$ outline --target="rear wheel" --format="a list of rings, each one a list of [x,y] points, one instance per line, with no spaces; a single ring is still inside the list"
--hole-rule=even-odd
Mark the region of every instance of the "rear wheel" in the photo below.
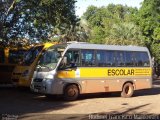
[[[76,100],[78,98],[79,94],[79,90],[77,86],[75,85],[69,85],[65,88],[64,93],[64,99],[68,101]]]
[[[134,89],[133,84],[129,83],[125,83],[127,84],[124,84],[121,94],[121,97],[126,97],[124,98],[132,97],[133,93],[134,93]]]

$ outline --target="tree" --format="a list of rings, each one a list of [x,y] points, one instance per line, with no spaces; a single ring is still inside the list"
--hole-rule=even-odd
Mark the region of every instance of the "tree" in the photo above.
[[[160,63],[160,44],[158,43],[154,43],[150,45],[152,46],[150,48],[152,49],[150,49],[152,52],[152,56],[156,57],[155,58],[155,61],[159,63]]]
[[[92,43],[96,43],[99,44],[97,43],[101,44],[105,43],[104,38],[105,40],[105,32],[102,27],[96,26],[95,26],[91,32],[90,42]]]
[[[112,28],[109,32],[108,36],[106,38],[106,44],[119,45],[139,45],[144,46],[144,41],[142,35],[142,34],[139,27],[132,23],[128,23],[124,22],[123,23],[115,24],[113,24]]]
[[[89,40],[94,43],[99,43],[114,44],[125,45],[129,44],[136,45],[142,45],[143,43],[143,39],[142,34],[138,26],[134,24],[135,19],[135,15],[136,15],[138,11],[137,8],[127,7],[129,6],[118,5],[110,4],[107,6],[98,8],[94,6],[89,6],[83,16],[84,19],[86,19],[91,29],[90,36]]]
[[[139,11],[138,13],[137,20],[138,25],[141,27],[144,38],[145,36],[146,44],[149,48],[151,46],[149,45],[157,39],[154,39],[158,37],[156,37],[157,35],[157,31],[158,29],[156,28],[160,26],[160,10],[159,5],[160,7],[160,1],[158,0],[151,0],[153,1],[148,0],[144,0],[142,4],[142,6]]]
[[[1,29],[0,38],[5,41],[13,40],[19,38],[28,38],[32,40],[45,40],[49,38],[51,36],[53,36],[57,33],[54,33],[54,29],[59,29],[60,31],[64,31],[65,29],[69,29],[72,27],[70,26],[75,26],[78,20],[76,16],[75,15],[75,0],[35,0],[37,1],[29,0],[1,0],[0,3],[0,27]]]
[[[160,55],[159,50],[158,46],[159,48],[160,36],[159,37],[160,29],[160,1],[158,0],[144,0],[142,4],[142,6],[139,11],[137,17],[137,25],[139,25],[141,29],[142,33],[142,35],[143,35],[145,39],[145,43],[146,45],[149,49],[150,50],[152,55],[154,56],[157,61],[160,61]]]

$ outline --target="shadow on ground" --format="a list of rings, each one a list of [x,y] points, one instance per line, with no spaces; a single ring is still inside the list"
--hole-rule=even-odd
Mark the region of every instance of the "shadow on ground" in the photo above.
[[[74,104],[70,104],[70,102],[65,102],[61,100],[56,98],[54,99],[49,99],[42,95],[38,94],[36,94],[32,92],[28,89],[19,89],[8,87],[10,88],[0,88],[0,114],[10,114],[19,115],[23,114],[34,113],[47,112],[51,110],[55,110],[64,109],[73,105]]]
[[[145,120],[147,119],[152,120],[150,119],[159,120],[160,118],[160,116],[157,114],[150,114],[145,111],[140,112],[136,113],[135,111],[142,108],[147,106],[151,104],[144,104],[139,106],[138,106],[127,109],[122,112],[118,111],[104,112],[96,113],[88,114],[90,115],[81,116],[80,120],[93,119],[99,119],[103,120],[101,119],[114,120]],[[77,116],[74,116],[70,117],[69,117],[65,119],[72,120],[73,117],[75,117]]]
[[[151,104],[144,104],[139,106],[138,106],[127,109],[122,112],[118,111],[104,112],[88,114],[60,114],[62,115],[56,114],[46,114],[48,115],[44,114],[43,115],[39,114],[33,114],[32,116],[28,115],[24,115],[20,116],[20,119],[28,120],[41,119],[54,120],[52,119],[59,120],[88,120],[90,119],[95,120],[99,119],[97,120],[106,120],[104,119],[109,120],[143,120],[150,119],[159,120],[160,118],[160,116],[155,114],[149,114],[145,111],[143,111],[138,113],[134,112],[137,111],[139,109],[143,109],[143,107],[145,107]]]

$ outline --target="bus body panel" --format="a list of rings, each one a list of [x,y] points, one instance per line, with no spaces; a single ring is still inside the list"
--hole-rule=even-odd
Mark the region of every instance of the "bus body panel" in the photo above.
[[[102,92],[121,91],[123,85],[127,82],[131,82],[134,84],[135,90],[141,89],[150,88],[152,87],[152,83],[150,82],[152,78],[152,69],[150,68],[110,68],[100,68],[96,67],[94,68],[77,68],[79,73],[78,78],[77,75],[77,70],[70,70],[58,71],[57,76],[59,80],[63,79],[63,81],[68,82],[70,81],[68,80],[72,80],[72,83],[78,82],[83,90],[82,89],[81,93],[87,93]],[[119,70],[119,71],[123,70],[123,73],[121,73],[126,75],[117,75],[118,73],[116,75],[110,76],[109,76],[110,74],[109,73],[110,69]],[[128,72],[129,70],[133,70],[134,73]]]
[[[151,73],[152,69],[149,68],[148,70],[149,72],[148,77],[140,75],[135,77],[135,76],[124,77],[124,76],[105,77],[105,75],[107,76],[105,71],[107,71],[107,68],[92,68],[93,70],[85,70],[88,68],[83,69],[79,68],[80,72],[81,70],[85,73],[84,74],[82,73],[79,78],[74,77],[78,74],[74,71],[63,71],[57,72],[57,74],[55,78],[54,79],[53,84],[51,79],[51,81],[50,81],[52,84],[52,86],[51,90],[47,92],[45,89],[41,90],[44,91],[41,93],[52,94],[63,94],[63,90],[65,86],[65,85],[73,83],[78,85],[80,90],[80,92],[81,94],[86,93],[93,93],[104,92],[108,92],[121,91],[124,84],[124,83],[128,82],[132,82],[134,86],[134,89],[137,90],[150,88],[152,87],[151,76],[151,75],[149,77],[150,72]],[[43,81],[43,87],[45,88],[49,84],[45,84],[45,80],[41,80]],[[101,77],[95,77],[97,73],[97,75],[100,74],[104,76]],[[93,75],[93,71],[96,71],[94,70],[99,71],[99,72],[98,74],[98,72]],[[37,83],[37,85],[41,86],[41,83]],[[102,73],[99,73],[102,71],[104,71],[104,74]],[[87,74],[89,75],[87,79],[86,75]],[[144,69],[146,69],[145,67]],[[86,71],[86,73],[84,72]],[[42,78],[41,76],[40,78]]]
[[[87,44],[82,44],[78,43],[76,44],[72,44],[68,45],[63,54],[62,58],[64,58],[67,51],[71,50],[80,51],[81,54],[83,49],[84,50],[93,50],[95,55],[96,54],[98,50],[109,51],[120,51],[143,52],[147,54],[149,62],[147,65],[141,66],[140,67],[134,66],[126,66],[118,67],[120,66],[106,67],[100,67],[96,66],[86,67],[81,66],[70,68],[63,69],[59,69],[61,63],[63,59],[62,59],[58,62],[57,66],[54,70],[54,74],[52,74],[53,78],[51,79],[47,77],[47,73],[45,74],[42,75],[42,71],[41,75],[43,76],[37,75],[41,73],[37,71],[36,70],[36,74],[32,80],[31,87],[33,91],[42,93],[47,94],[64,94],[65,87],[69,84],[73,84],[77,85],[81,94],[86,93],[108,92],[118,91],[122,91],[123,85],[127,82],[129,82],[133,84],[135,90],[143,89],[147,89],[152,87],[152,74],[151,59],[150,54],[147,48],[143,47],[131,46],[115,46],[113,45],[109,46],[105,45]],[[41,83],[39,80],[37,83],[36,79],[41,79]],[[80,55],[81,59],[82,61],[82,55],[81,57]],[[81,60],[81,64],[82,66],[82,62]]]

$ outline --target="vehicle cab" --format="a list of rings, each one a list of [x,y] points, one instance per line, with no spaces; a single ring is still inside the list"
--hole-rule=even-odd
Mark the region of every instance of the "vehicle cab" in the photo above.
[[[74,79],[74,78],[76,74],[76,70],[77,66],[75,62],[74,64],[71,60],[73,56],[78,59],[77,54],[77,52],[72,53],[69,51],[70,47],[69,47],[70,45],[66,43],[67,44],[58,44],[51,47],[42,55],[38,63],[37,68],[36,68],[32,79],[31,86],[30,86],[32,91],[42,93],[46,95],[52,95],[57,94],[55,95],[60,95],[64,94],[64,90],[69,83],[74,84],[72,83],[76,83],[77,86],[78,84]],[[75,97],[68,96],[68,94],[67,93],[65,99],[71,100],[74,98],[76,98],[78,96],[78,90],[75,90],[77,91],[76,94],[77,94]],[[70,88],[69,90],[68,88],[68,92],[70,91],[73,95],[75,91],[71,91],[70,90],[72,89]],[[74,87],[73,84],[72,86]],[[78,89],[77,87],[76,89]]]

